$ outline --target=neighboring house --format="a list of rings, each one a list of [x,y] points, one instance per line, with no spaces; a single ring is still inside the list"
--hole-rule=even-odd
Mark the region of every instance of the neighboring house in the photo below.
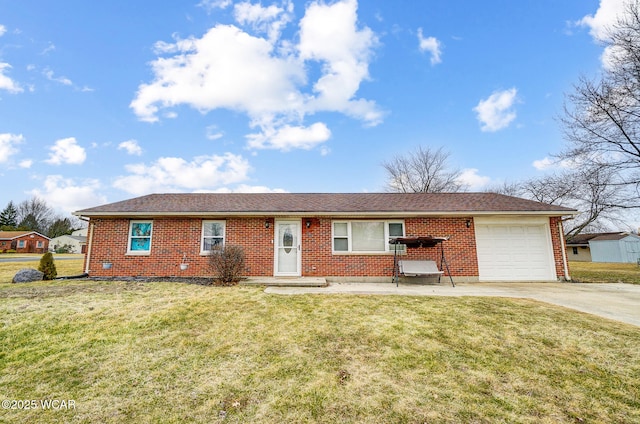
[[[88,232],[88,228],[83,228],[73,231],[71,235],[74,236],[78,236],[87,237]]]
[[[43,253],[47,252],[50,239],[49,238],[34,231],[0,231],[0,252],[4,253],[9,250],[13,250],[19,253]]]
[[[566,244],[568,260],[581,261],[605,262],[620,263],[637,263],[640,258],[640,237],[636,235],[625,232],[611,232],[609,233],[602,233],[580,234],[571,238]]]
[[[86,241],[87,239],[86,235],[75,235],[78,232],[75,232],[70,235],[64,235],[56,237],[51,239],[49,245],[51,251],[56,252],[57,250],[67,246],[68,250],[68,253],[86,253],[86,249],[87,245]]]
[[[330,280],[371,281],[391,281],[394,264],[394,245],[389,243],[389,238],[417,236],[450,237],[443,245],[451,274],[456,281],[555,281],[569,277],[562,233],[562,216],[576,214],[573,209],[492,193],[413,193],[305,194],[277,193],[261,194],[200,193],[196,194],[154,194],[78,211],[73,214],[89,219],[88,251],[84,268],[91,276],[148,277],[180,276],[191,277],[211,275],[207,258],[215,246],[228,244],[242,246],[246,254],[246,276],[326,277]],[[441,252],[439,247],[400,250],[404,259],[434,260],[440,265]]]
[[[589,244],[589,240],[597,236],[599,234],[579,234],[574,236],[566,241],[566,255],[569,261],[589,262],[592,261],[591,253]]]

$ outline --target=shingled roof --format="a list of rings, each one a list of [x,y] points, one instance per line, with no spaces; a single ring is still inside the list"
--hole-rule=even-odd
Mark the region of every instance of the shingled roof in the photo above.
[[[570,246],[581,245],[587,246],[590,241],[613,241],[620,240],[629,236],[631,234],[627,232],[608,232],[606,233],[585,233],[576,235],[571,238],[567,240],[566,244]],[[631,236],[636,237],[635,234]]]
[[[0,231],[0,240],[11,240],[15,239],[32,234],[36,234],[46,238],[49,239],[49,238],[45,236],[34,231],[28,230],[21,230],[23,231],[17,230],[19,231]]]
[[[187,193],[171,193],[169,194],[152,194],[131,199],[77,211],[74,215],[90,217],[151,216],[258,215],[284,215],[291,214],[307,216],[350,215],[435,215],[486,214],[505,213],[509,214],[570,215],[576,213],[574,209],[493,193]]]

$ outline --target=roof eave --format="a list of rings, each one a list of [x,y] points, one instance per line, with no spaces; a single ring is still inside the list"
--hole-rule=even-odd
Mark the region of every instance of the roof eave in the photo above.
[[[334,216],[347,217],[414,217],[437,216],[450,216],[455,217],[508,215],[513,216],[561,216],[576,215],[578,211],[553,211],[431,211],[426,212],[420,211],[332,211],[327,212],[307,211],[223,211],[193,212],[74,212],[75,216],[91,218],[128,218],[171,217],[189,217],[202,218],[214,216],[253,217],[330,217]]]

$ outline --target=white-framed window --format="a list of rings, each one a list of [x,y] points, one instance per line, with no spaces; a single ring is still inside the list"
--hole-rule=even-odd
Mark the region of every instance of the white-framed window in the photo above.
[[[17,244],[17,248],[25,248],[25,244],[26,244],[25,240],[18,240]]]
[[[225,238],[226,222],[223,220],[206,220],[202,222],[202,226],[201,253],[205,254],[209,253],[218,246],[220,247],[224,246]]]
[[[130,221],[129,235],[128,240],[128,254],[149,254],[151,250],[151,241],[152,237],[153,221],[147,220],[139,220],[134,221]]]
[[[350,221],[333,221],[332,226],[332,249],[334,253],[380,253],[393,252],[394,246],[389,244],[389,239],[393,237],[404,237],[404,221],[400,220],[389,221],[361,220],[352,220]]]
[[[43,241],[38,240],[36,243],[36,247],[39,248],[43,248],[44,246],[44,245]]]

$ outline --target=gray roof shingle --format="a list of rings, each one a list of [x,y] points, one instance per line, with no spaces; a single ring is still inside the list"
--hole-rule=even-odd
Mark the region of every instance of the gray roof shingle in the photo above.
[[[529,213],[545,215],[570,215],[574,213],[574,209],[493,193],[170,193],[168,194],[152,194],[86,209],[75,211],[75,215],[91,217],[125,216],[200,215],[210,214],[249,215],[279,215],[288,214],[313,215],[400,214],[422,214],[426,215],[474,213]]]

